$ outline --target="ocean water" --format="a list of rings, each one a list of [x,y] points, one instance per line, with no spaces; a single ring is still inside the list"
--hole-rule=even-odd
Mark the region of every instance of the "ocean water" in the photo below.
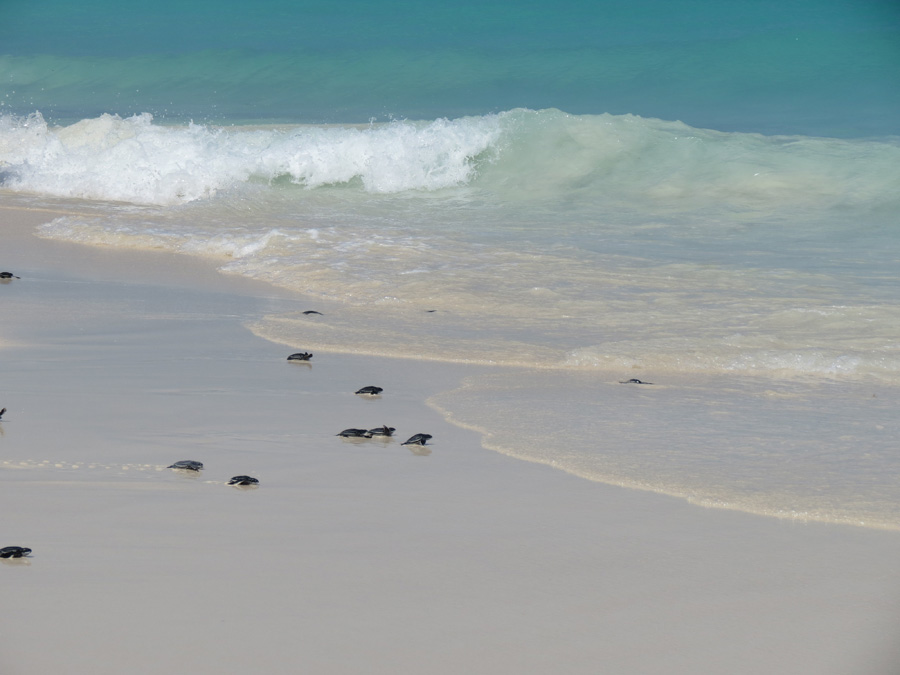
[[[304,2],[156,4],[130,8],[103,1],[76,8],[60,3],[5,3],[0,9],[0,196],[4,203],[60,211],[39,235],[96,245],[164,249],[218,259],[223,273],[248,276],[303,293],[324,316],[268,316],[250,327],[264,337],[302,348],[491,364],[493,371],[431,401],[454,422],[483,431],[487,447],[592,479],[673,494],[703,504],[785,517],[900,528],[898,393],[900,389],[900,130],[900,12],[892,2],[660,2],[464,3],[446,7],[396,0],[325,7]],[[634,377],[653,384],[620,384]]]

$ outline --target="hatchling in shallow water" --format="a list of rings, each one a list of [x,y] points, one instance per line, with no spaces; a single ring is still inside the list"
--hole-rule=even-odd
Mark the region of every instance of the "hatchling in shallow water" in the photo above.
[[[287,360],[300,361],[309,361],[313,357],[313,353],[304,352],[292,354],[286,358]]]
[[[0,558],[8,559],[9,558],[20,558],[26,556],[32,552],[32,549],[26,547],[14,546],[8,546],[6,547],[0,548]]]
[[[0,280],[19,279],[21,278],[17,276],[10,272],[0,272]]]
[[[255,485],[259,485],[259,480],[253,477],[243,475],[233,477],[229,480],[228,485],[246,486]]]
[[[368,430],[368,436],[380,436],[391,437],[396,429],[385,425],[381,427]]]
[[[199,471],[203,469],[203,463],[198,461],[190,460],[181,460],[183,461],[178,461],[173,464],[168,466],[167,468],[192,471]]]
[[[380,394],[383,390],[383,388],[375,386],[365,386],[355,392],[355,394],[362,395],[372,395],[372,396]]]
[[[365,429],[349,428],[340,432],[336,435],[340,437],[351,438],[357,437],[370,438],[369,431]]]
[[[426,434],[418,433],[409,438],[409,439],[400,445],[426,445],[426,441],[432,438],[432,435]]]
[[[625,381],[621,381],[618,383],[629,384],[653,385],[653,383],[641,381],[641,380],[634,378]]]

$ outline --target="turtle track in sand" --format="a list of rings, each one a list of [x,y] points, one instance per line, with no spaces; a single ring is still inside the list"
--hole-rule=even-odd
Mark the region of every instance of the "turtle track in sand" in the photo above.
[[[112,463],[47,460],[0,460],[0,471],[33,472],[52,471],[70,476],[72,482],[78,482],[89,474],[93,474],[105,477],[126,477],[130,476],[136,479],[142,475],[146,478],[151,478],[157,473],[167,478],[173,475],[173,471],[165,464],[133,463]],[[198,480],[199,472],[183,472],[174,472],[176,478],[183,474],[180,478],[199,483],[222,485],[227,483],[227,476],[220,480]],[[168,479],[165,484],[172,484]]]

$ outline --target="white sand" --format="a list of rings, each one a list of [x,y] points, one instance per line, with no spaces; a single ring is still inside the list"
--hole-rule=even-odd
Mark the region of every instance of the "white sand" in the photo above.
[[[0,424],[0,545],[30,545],[32,558],[1,563],[0,674],[121,673],[345,673],[888,674],[900,672],[900,577],[896,572],[900,534],[845,526],[793,523],[690,505],[671,498],[598,484],[482,450],[477,435],[448,424],[423,402],[475,371],[464,366],[356,357],[316,351],[311,366],[285,362],[289,349],[255,337],[241,324],[271,311],[314,309],[308,302],[260,284],[216,274],[212,265],[163,253],[113,251],[38,240],[28,232],[48,214],[0,209],[0,267],[23,278],[0,286],[0,406],[10,409]],[[343,427],[397,426],[399,440],[353,442],[334,437]],[[398,443],[414,432],[433,433],[431,454],[415,454]],[[181,458],[205,462],[201,476],[185,476],[162,467]],[[259,489],[230,489],[223,482],[243,472],[261,479]],[[368,383],[386,388],[380,399],[364,400],[351,392]]]

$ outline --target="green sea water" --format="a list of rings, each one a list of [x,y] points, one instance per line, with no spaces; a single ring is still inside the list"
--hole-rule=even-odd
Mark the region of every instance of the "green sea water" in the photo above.
[[[629,113],[726,131],[751,131],[847,137],[897,133],[900,105],[900,16],[896,3],[881,0],[750,0],[735,3],[644,0],[627,4],[578,0],[435,4],[421,1],[342,2],[337,4],[267,0],[250,5],[227,0],[218,2],[127,4],[96,0],[76,5],[55,0],[36,3],[6,0],[0,4],[0,100],[5,110],[19,114],[40,110],[49,120],[71,121],[108,112],[125,116],[145,112],[170,121],[364,122],[394,118],[429,119],[483,114],[516,108],[557,108],[574,114]]]

